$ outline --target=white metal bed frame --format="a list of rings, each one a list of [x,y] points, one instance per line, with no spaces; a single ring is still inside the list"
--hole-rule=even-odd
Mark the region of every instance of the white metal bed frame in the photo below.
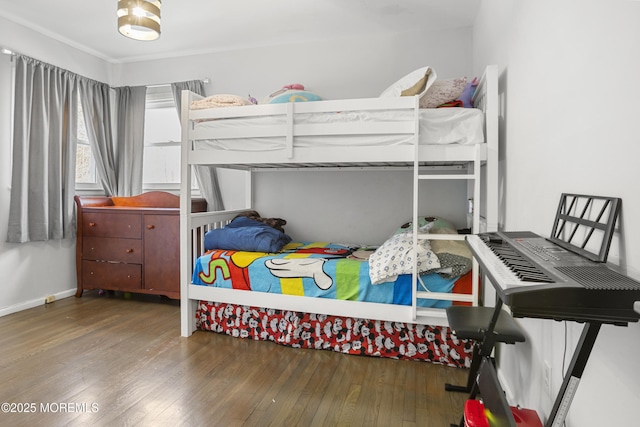
[[[473,145],[422,145],[418,144],[419,122],[418,97],[380,98],[248,106],[198,110],[190,110],[191,101],[202,97],[184,90],[182,97],[181,208],[180,218],[181,330],[182,336],[189,336],[195,329],[195,314],[198,301],[203,300],[312,313],[433,325],[447,325],[444,310],[420,308],[416,303],[419,298],[468,301],[475,305],[479,302],[477,264],[474,259],[473,291],[471,295],[413,291],[413,305],[407,306],[273,294],[193,285],[191,277],[195,260],[204,252],[203,235],[207,230],[224,226],[238,213],[246,209],[198,213],[191,213],[191,190],[192,168],[197,164],[246,170],[249,174],[254,170],[293,168],[297,169],[358,166],[366,168],[404,166],[413,167],[413,223],[417,224],[418,214],[419,181],[423,180],[462,179],[470,182],[468,196],[474,200],[472,233],[477,233],[482,228],[490,231],[497,230],[498,210],[498,68],[494,64],[486,68],[474,95],[474,105],[485,113],[485,143]],[[414,111],[409,120],[395,123],[351,123],[324,125],[296,125],[294,115],[307,113],[390,109]],[[358,135],[379,133],[412,136],[414,144],[368,147],[343,145],[330,147],[296,147],[295,137],[307,135]],[[199,149],[195,143],[199,139],[261,137],[266,133],[270,136],[281,136],[286,142],[285,149],[256,152]],[[195,130],[194,121],[279,114],[286,117],[285,124],[258,131],[251,127],[241,130]],[[417,246],[418,239],[464,239],[462,235],[423,235],[414,226],[414,241]],[[425,165],[456,166],[451,173],[448,168],[426,169]],[[247,188],[247,209],[251,208],[251,188]],[[414,290],[416,289],[417,265],[414,265]],[[480,217],[482,195],[485,216]],[[484,195],[481,191],[481,174],[484,182]],[[250,177],[246,182],[251,187]]]

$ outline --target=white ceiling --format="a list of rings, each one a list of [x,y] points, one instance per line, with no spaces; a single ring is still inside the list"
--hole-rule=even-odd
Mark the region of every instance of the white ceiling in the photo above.
[[[131,40],[119,34],[116,25],[117,0],[0,0],[0,16],[32,29],[110,62],[127,62],[252,47],[329,39],[338,37],[361,36],[408,31],[420,29],[439,30],[472,26],[480,0],[164,0],[162,7],[162,34],[158,40],[149,42]],[[10,49],[10,41],[0,41],[0,45],[5,42]]]

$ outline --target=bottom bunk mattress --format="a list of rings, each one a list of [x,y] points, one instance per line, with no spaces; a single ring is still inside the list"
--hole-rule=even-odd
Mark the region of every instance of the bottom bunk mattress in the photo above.
[[[368,256],[373,250],[323,242],[304,243],[288,243],[280,252],[252,252],[232,250],[212,250],[198,258],[193,271],[192,284],[197,285],[290,295],[391,304],[412,305],[412,276],[408,274],[399,274],[388,281],[372,284]],[[450,293],[460,276],[447,277],[433,272],[420,275],[420,279],[417,283],[418,290],[424,291]],[[418,299],[418,306],[444,308],[451,305],[451,301],[428,299]]]

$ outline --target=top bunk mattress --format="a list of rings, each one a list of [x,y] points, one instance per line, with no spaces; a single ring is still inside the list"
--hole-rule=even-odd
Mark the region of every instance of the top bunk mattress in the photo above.
[[[413,135],[406,133],[387,133],[384,129],[385,124],[409,123],[412,127],[414,111],[402,110],[380,110],[364,111],[329,112],[296,114],[294,122],[294,147],[322,147],[346,145],[353,146],[388,146],[413,144]],[[243,151],[266,151],[283,149],[286,145],[286,139],[279,130],[286,125],[287,117],[283,115],[267,115],[263,116],[239,117],[209,120],[195,119],[193,123],[192,137],[195,149],[205,149]],[[472,145],[484,143],[484,112],[478,108],[453,108],[419,109],[419,144],[424,145]],[[359,134],[351,128],[354,124],[366,129],[375,127],[378,131]]]

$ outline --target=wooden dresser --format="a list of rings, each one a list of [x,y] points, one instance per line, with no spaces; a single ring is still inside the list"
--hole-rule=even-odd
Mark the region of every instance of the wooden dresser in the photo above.
[[[75,196],[77,211],[77,242],[76,253],[77,287],[76,297],[81,297],[84,290],[97,289],[163,295],[173,299],[180,299],[179,260],[179,196],[163,192],[148,192],[137,196],[127,197]],[[202,199],[193,199],[192,212],[206,211],[206,202]]]

